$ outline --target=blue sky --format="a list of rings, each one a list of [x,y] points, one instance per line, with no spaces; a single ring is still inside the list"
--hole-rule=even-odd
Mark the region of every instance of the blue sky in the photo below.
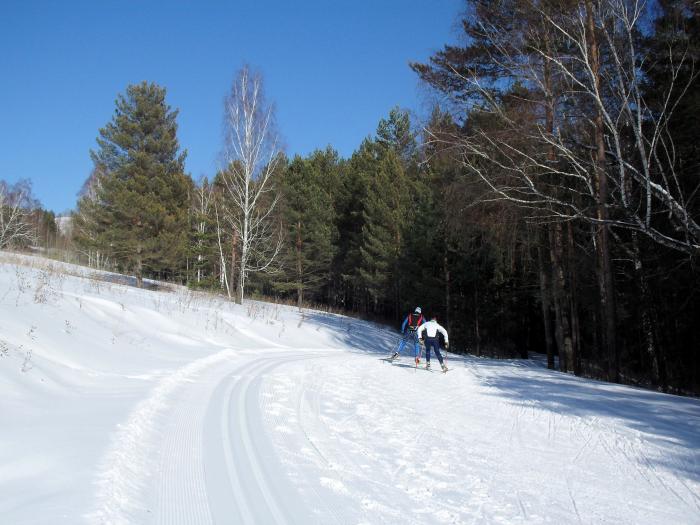
[[[424,60],[454,38],[455,21],[464,2],[457,0],[438,0],[156,1],[140,0],[58,1],[4,0],[0,9],[0,178],[12,183],[23,178],[32,179],[35,195],[47,209],[59,212],[75,207],[77,193],[92,168],[88,150],[95,148],[98,130],[112,118],[115,98],[128,84],[148,80],[167,87],[169,105],[179,109],[179,140],[188,151],[186,169],[194,178],[215,173],[221,148],[223,100],[237,70],[246,62],[263,72],[267,98],[276,104],[279,130],[289,154],[305,154],[329,144],[348,157],[365,137],[375,131],[377,123],[395,104],[425,115],[425,91],[407,62]]]

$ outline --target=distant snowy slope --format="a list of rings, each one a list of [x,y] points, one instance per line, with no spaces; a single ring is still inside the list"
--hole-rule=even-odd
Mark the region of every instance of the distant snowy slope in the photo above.
[[[416,369],[407,357],[393,364],[380,360],[395,344],[396,333],[373,324],[334,315],[255,302],[238,305],[179,287],[148,291],[112,282],[125,279],[73,266],[0,252],[0,523],[147,523],[170,524],[249,523],[567,523],[700,524],[700,401],[564,376],[532,362],[488,360],[448,355],[449,374]]]

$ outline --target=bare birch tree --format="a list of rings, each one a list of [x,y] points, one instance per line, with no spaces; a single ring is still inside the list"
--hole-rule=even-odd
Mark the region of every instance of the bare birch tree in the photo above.
[[[191,211],[195,222],[194,226],[195,234],[194,250],[196,254],[196,263],[195,278],[198,285],[201,283],[204,277],[202,269],[203,264],[207,262],[205,257],[206,245],[205,239],[208,233],[212,207],[215,198],[213,187],[204,176],[195,187],[191,204]]]
[[[582,221],[590,224],[600,297],[601,343],[608,360],[609,378],[619,379],[619,353],[616,341],[614,273],[609,233],[618,229],[627,230],[635,243],[641,234],[661,245],[691,256],[700,255],[700,228],[692,199],[699,186],[677,174],[678,160],[669,127],[675,110],[697,76],[690,52],[678,50],[682,42],[669,49],[663,69],[670,77],[659,103],[652,104],[644,98],[645,67],[649,59],[639,45],[642,22],[648,13],[648,3],[641,0],[517,0],[505,2],[469,1],[476,17],[465,26],[472,43],[468,48],[448,47],[432,59],[433,66],[413,65],[421,77],[450,96],[461,115],[467,115],[464,128],[449,136],[433,134],[431,140],[453,150],[468,173],[488,189],[480,201],[506,201],[528,210],[530,220],[548,224],[553,275],[541,283],[551,285],[559,352],[576,366],[577,312],[566,278],[562,280],[563,222]],[[663,382],[663,358],[651,332],[647,331],[648,349]],[[571,302],[571,323],[565,318],[567,302]],[[543,289],[543,313],[546,317],[548,298]],[[641,258],[636,256],[635,271],[641,275]],[[645,317],[653,318],[652,305],[646,305]]]
[[[235,302],[242,303],[247,277],[251,273],[271,270],[281,247],[281,239],[270,218],[277,202],[272,182],[272,177],[280,159],[280,149],[274,127],[274,111],[272,106],[267,104],[264,98],[262,76],[245,65],[237,74],[225,103],[225,167],[221,172],[226,194],[223,204],[223,219],[233,231],[233,236],[239,243],[238,278]]]
[[[80,191],[77,209],[72,213],[73,231],[72,236],[78,252],[87,258],[89,267],[100,269],[106,268],[107,260],[105,254],[99,247],[98,239],[100,228],[96,215],[96,209],[99,205],[98,196],[101,184],[101,175],[98,169],[93,169]]]
[[[5,181],[0,181],[0,249],[15,246],[31,245],[34,241],[36,233],[31,220],[31,211],[35,207],[31,197],[31,185],[26,181],[21,181],[13,186],[8,185]]]
[[[217,245],[219,253],[219,264],[220,270],[219,277],[219,281],[221,289],[225,288],[228,296],[230,299],[232,297],[231,286],[229,282],[227,268],[226,258],[224,254],[223,228],[219,216],[218,210],[219,206],[215,199],[214,203],[214,207],[216,223]],[[233,251],[235,251],[235,243],[233,243]]]
[[[689,198],[677,176],[674,145],[668,132],[668,124],[679,101],[685,94],[689,84],[678,85],[679,71],[688,66],[689,56],[669,57],[670,82],[661,107],[650,107],[642,95],[644,55],[637,45],[637,36],[647,3],[640,0],[587,0],[555,14],[543,7],[543,2],[531,0],[523,3],[545,23],[543,28],[534,27],[519,41],[504,42],[505,28],[495,25],[482,27],[484,37],[497,51],[492,62],[531,89],[553,97],[547,75],[556,75],[562,90],[555,95],[562,105],[555,125],[551,128],[507,111],[489,83],[476,71],[452,67],[452,75],[480,104],[479,109],[499,120],[500,134],[474,126],[468,135],[456,135],[450,140],[465,166],[492,190],[488,198],[508,201],[533,210],[533,215],[542,220],[585,220],[595,224],[637,231],[661,245],[692,255],[700,254],[700,225],[687,204]],[[582,139],[581,126],[595,129],[596,140]],[[599,63],[602,52],[606,58],[605,64]],[[545,46],[543,34],[551,41]]]

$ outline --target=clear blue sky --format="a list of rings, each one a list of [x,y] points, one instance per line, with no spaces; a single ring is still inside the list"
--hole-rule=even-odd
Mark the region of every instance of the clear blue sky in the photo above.
[[[128,84],[148,80],[167,87],[169,105],[179,109],[179,141],[189,151],[185,169],[195,178],[216,173],[221,145],[223,99],[237,70],[246,62],[263,72],[267,98],[276,104],[279,130],[289,155],[306,153],[329,144],[348,157],[395,104],[425,114],[423,89],[407,62],[424,60],[454,38],[455,21],[463,3],[459,0],[272,0],[184,1],[128,0],[56,1],[4,0],[0,8],[0,178],[11,183],[23,178],[32,179],[35,195],[46,208],[59,212],[75,207],[76,195],[91,169],[89,150],[95,148],[98,129],[111,120],[115,98]]]

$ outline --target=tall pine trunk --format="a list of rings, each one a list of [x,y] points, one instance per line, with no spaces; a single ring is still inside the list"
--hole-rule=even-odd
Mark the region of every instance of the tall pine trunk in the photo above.
[[[553,300],[556,321],[557,325],[555,331],[559,353],[559,367],[561,371],[566,372],[573,369],[573,346],[571,334],[570,309],[570,296],[567,288],[566,273],[563,266],[563,235],[561,223],[554,223],[550,228],[550,253],[552,266]]]
[[[143,262],[142,255],[143,249],[139,242],[136,249],[135,270],[135,274],[137,282],[137,287],[142,289],[143,285]]]
[[[451,333],[451,322],[450,318],[451,298],[451,280],[450,271],[448,263],[447,251],[445,249],[445,253],[443,257],[443,271],[445,283],[445,324],[447,328],[448,334]]]
[[[573,370],[575,375],[581,376],[581,348],[580,325],[577,296],[576,295],[578,287],[577,270],[576,264],[573,226],[570,221],[567,225],[567,266],[569,270],[569,280],[571,293],[570,296],[571,320],[572,343],[573,359]]]
[[[476,355],[481,357],[481,340],[479,322],[479,307],[478,286],[476,286],[474,292],[474,307],[475,329],[475,333]]]
[[[300,310],[303,304],[303,276],[302,253],[302,242],[301,231],[302,225],[300,219],[297,224],[297,232],[295,248],[296,250],[296,260],[297,282],[297,305]]]
[[[551,271],[551,268],[545,265],[545,260],[542,254],[544,249],[543,244],[548,242],[546,235],[542,235],[540,242],[537,247],[537,254],[539,270],[539,279],[540,293],[545,339],[545,343],[547,359],[547,366],[550,370],[555,368],[554,359],[554,343],[552,337],[552,330],[550,312],[551,314],[551,293],[548,275]]]
[[[570,313],[571,295],[564,266],[565,262],[563,243],[562,223],[554,223],[548,227],[551,268],[551,300],[555,314],[555,335],[559,357],[559,369],[565,372],[573,369],[573,346]],[[554,134],[555,100],[550,60],[545,60],[543,72],[545,87],[545,122],[546,130],[549,135]],[[557,161],[556,153],[550,143],[547,153],[548,161],[553,168]],[[550,42],[547,33],[546,44],[548,54],[551,55]],[[553,369],[553,357],[551,364]]]
[[[594,7],[591,0],[586,0],[585,4],[586,8],[589,52],[591,59],[591,68],[597,96],[594,124],[595,159],[594,166],[594,177],[597,205],[596,217],[598,222],[595,233],[595,243],[597,263],[596,267],[600,301],[601,319],[603,323],[602,337],[604,350],[608,363],[608,379],[620,383],[619,355],[616,343],[616,316],[613,269],[610,253],[609,233],[607,224],[608,216],[608,182],[605,170],[605,152],[604,123],[601,105],[600,55],[593,11]]]

